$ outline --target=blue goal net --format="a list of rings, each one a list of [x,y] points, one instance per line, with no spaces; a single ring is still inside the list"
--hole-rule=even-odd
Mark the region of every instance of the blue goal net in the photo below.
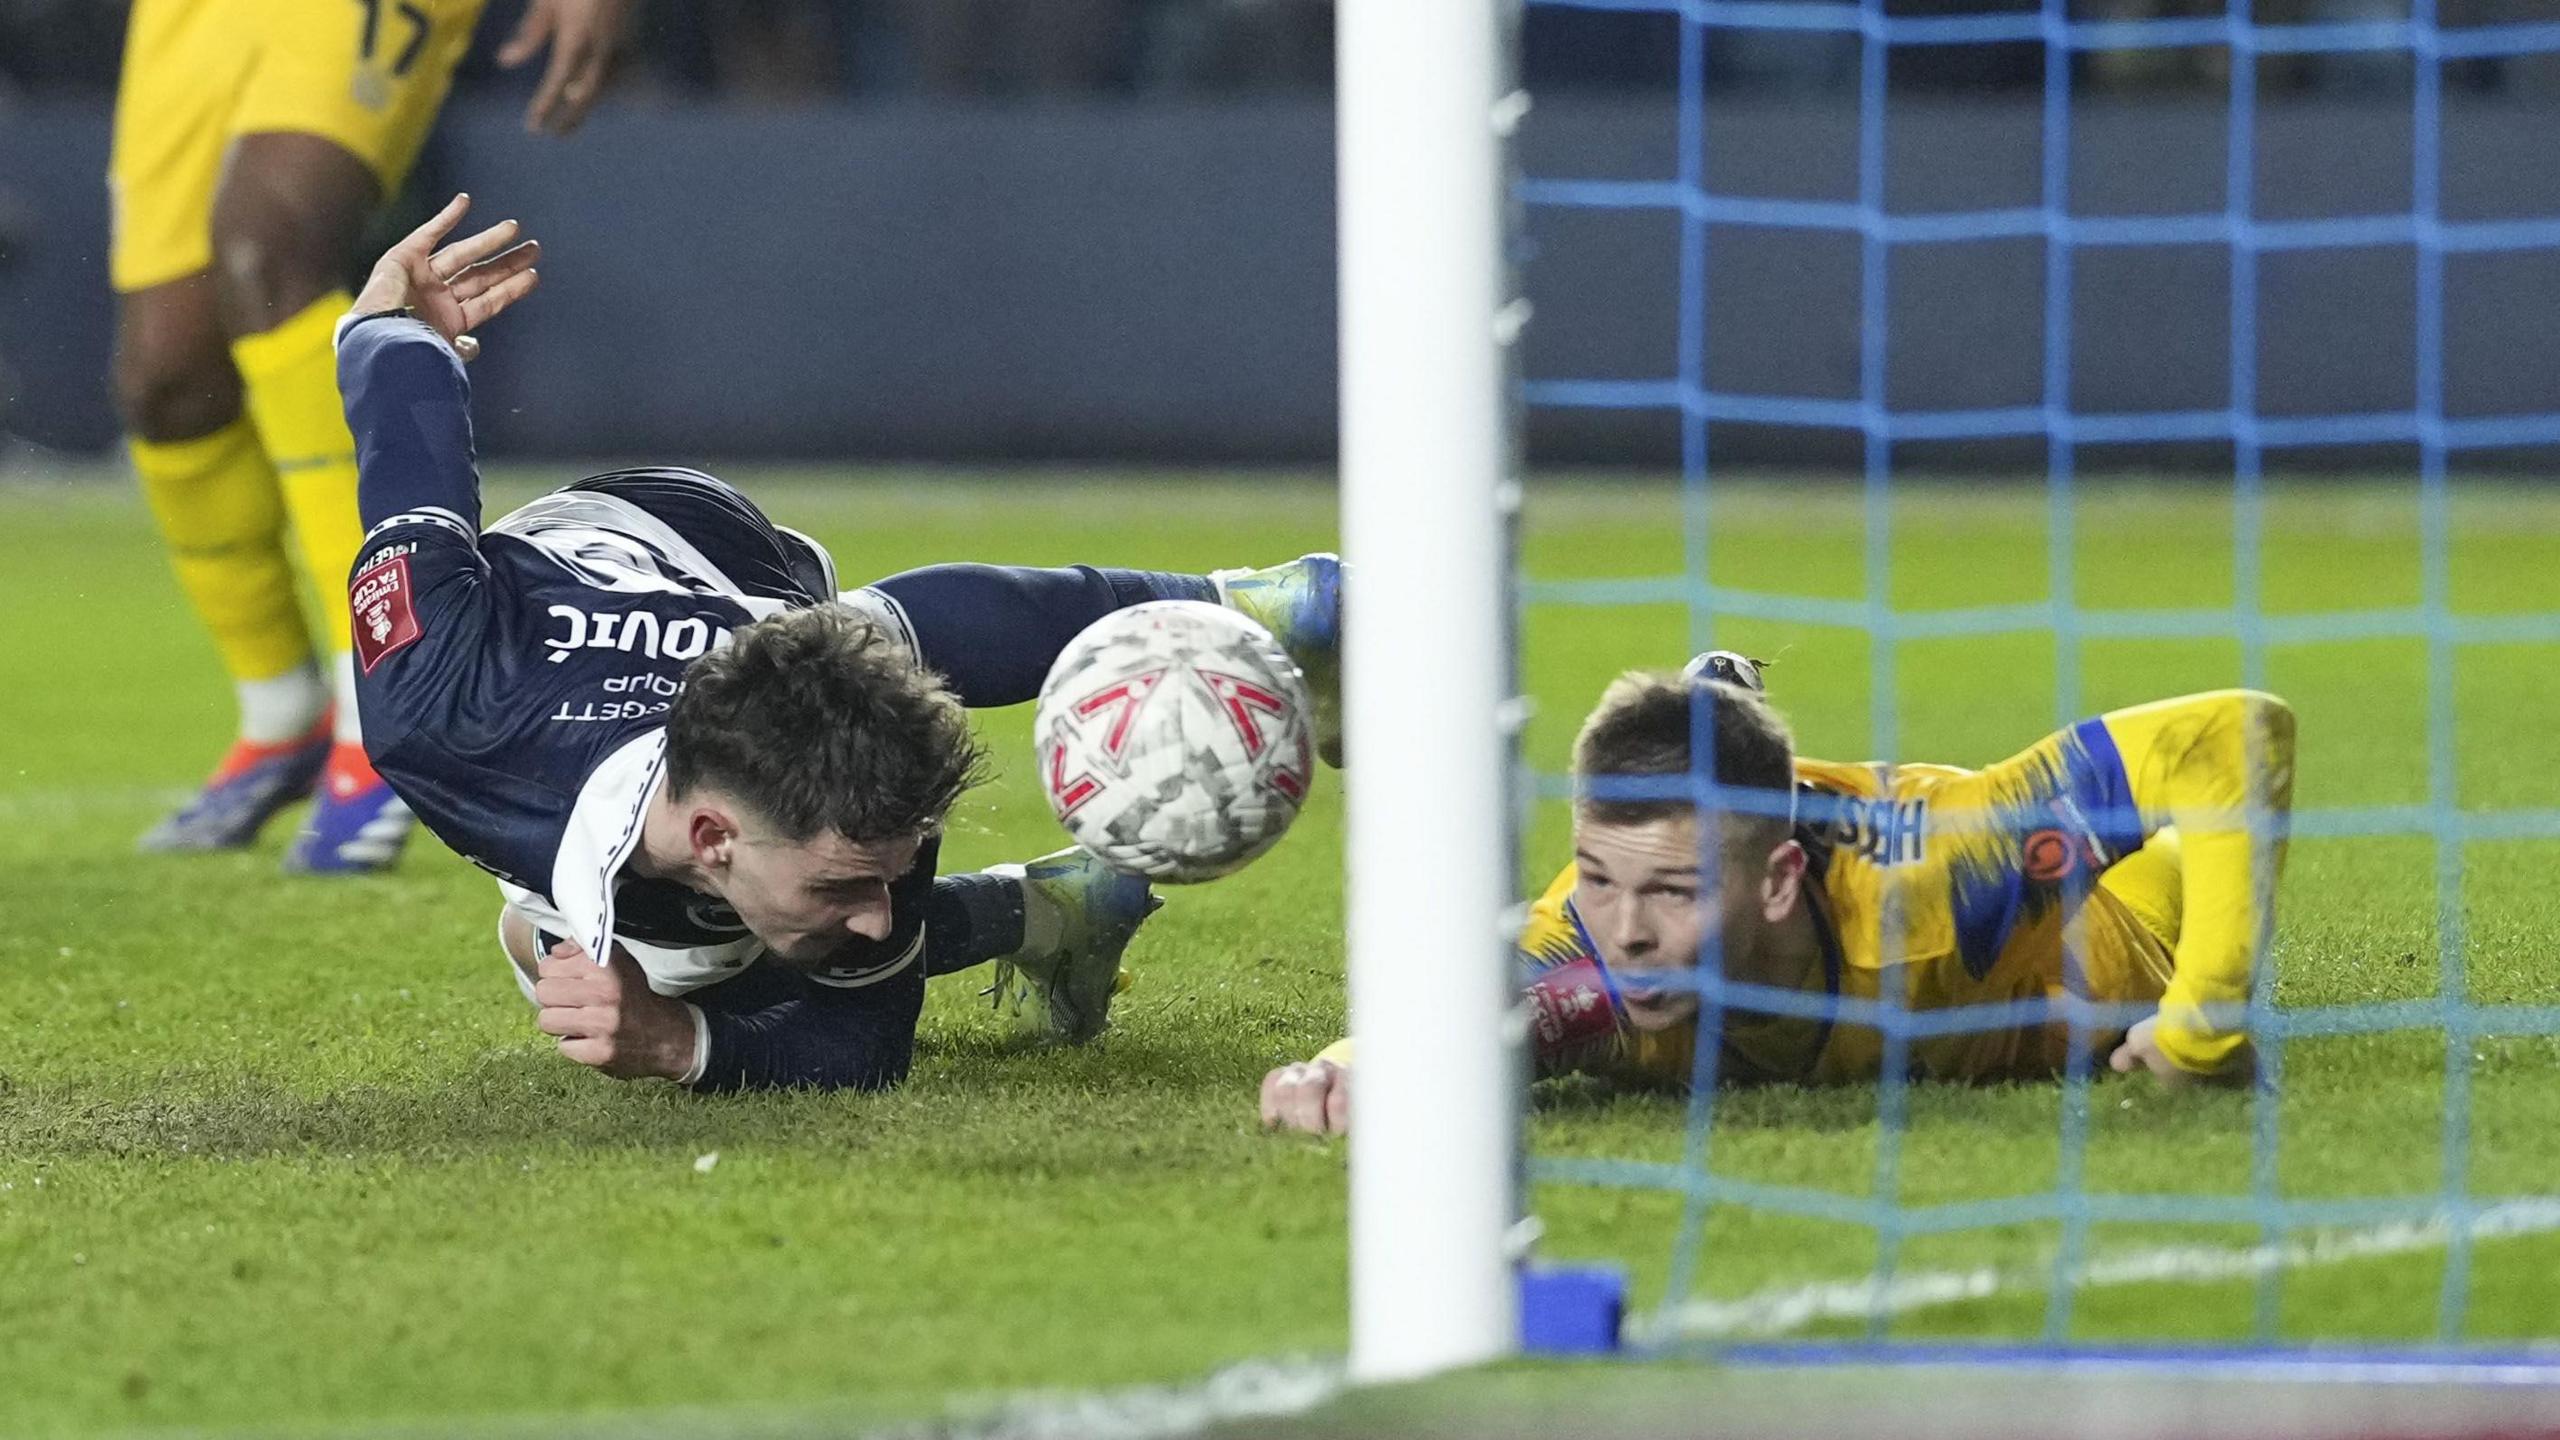
[[[2560,162],[2542,155],[2560,111],[2560,24],[2451,0],[2155,0],[2003,6],[1992,0],[1533,0],[1527,16],[1522,265],[1537,299],[1524,387],[1532,449],[1631,463],[1632,476],[1534,481],[1523,605],[1542,705],[1580,715],[1591,670],[1540,664],[1538,647],[1591,650],[1604,616],[1678,613],[1642,661],[1668,668],[1707,646],[1789,647],[1767,679],[1810,749],[1845,761],[1981,763],[2149,692],[2240,686],[2294,696],[2306,747],[2274,927],[2239,1014],[2257,1050],[2256,1084],[2180,1095],[2111,1073],[2093,1041],[2145,1012],[2057,997],[2074,1042],[2055,1079],[1979,1088],[1915,1080],[1910,1049],[1932,1035],[2018,1026],[2022,1013],[1772,992],[1700,971],[1702,1020],[1777,1009],[1875,1029],[1884,1056],[1873,1081],[1826,1089],[1719,1086],[1709,1043],[1684,1097],[1570,1094],[1534,1108],[1529,1176],[1554,1249],[1621,1260],[1634,1274],[1639,1346],[1814,1358],[1959,1353],[2045,1357],[2147,1342],[2232,1354],[2317,1345],[2501,1355],[2560,1332],[2537,1281],[2560,1262],[2560,1191],[2543,1092],[2560,1092],[2560,988],[2537,973],[2560,916],[2533,900],[2560,849],[2560,748],[2560,501],[2539,483],[2560,447]],[[1620,563],[1597,492],[1678,538],[1659,567]],[[1540,862],[1561,826],[1563,726],[1534,748]],[[1976,696],[1989,655],[2042,666],[2030,704]],[[1980,597],[1961,583],[1972,546],[1982,568],[2040,568],[2040,593]],[[1576,317],[1613,303],[1657,328]],[[2287,822],[2256,807],[2237,821],[2271,837]]]

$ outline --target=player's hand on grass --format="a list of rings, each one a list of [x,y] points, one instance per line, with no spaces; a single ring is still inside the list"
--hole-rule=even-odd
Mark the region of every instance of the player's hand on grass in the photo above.
[[[551,56],[526,114],[527,132],[565,135],[578,128],[603,90],[606,74],[622,31],[630,0],[531,0],[518,27],[496,55],[500,67],[513,69],[526,63],[548,46]]]
[[[2157,1017],[2153,1015],[2134,1025],[2110,1057],[2110,1067],[2122,1075],[2145,1069],[2165,1086],[2176,1087],[2204,1084],[2236,1085],[2247,1082],[2254,1074],[2254,1052],[2245,1042],[2235,1051],[2229,1064],[2219,1073],[2206,1074],[2185,1070],[2172,1061],[2157,1043]]]
[[[538,1029],[558,1038],[563,1056],[621,1079],[685,1077],[693,1065],[696,1036],[693,1018],[683,1002],[658,995],[649,988],[645,975],[627,952],[616,946],[608,965],[598,966],[581,946],[564,940],[540,961],[534,993]]]
[[[387,251],[375,264],[352,308],[359,315],[406,309],[437,330],[466,362],[478,356],[481,344],[471,333],[531,293],[538,283],[539,241],[518,239],[521,227],[511,219],[439,249],[438,244],[470,209],[470,196],[460,193],[437,214]]]
[[[1347,1134],[1350,1125],[1351,1069],[1328,1060],[1319,1059],[1277,1067],[1266,1075],[1261,1091],[1261,1117],[1264,1128],[1297,1130],[1315,1134]]]

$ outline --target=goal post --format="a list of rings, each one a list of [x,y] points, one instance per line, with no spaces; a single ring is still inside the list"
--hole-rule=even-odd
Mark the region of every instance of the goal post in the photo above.
[[[1352,1375],[1366,1382],[1409,1378],[1501,1357],[1517,1347],[1516,1299],[1504,1240],[1517,1215],[1518,1072],[1505,1031],[1513,996],[1501,916],[1511,896],[1509,566],[1514,454],[1509,332],[1516,329],[1505,237],[1512,6],[1504,0],[1343,0],[1336,13],[1342,536],[1354,575],[1345,658],[1351,1020],[1358,1051],[1350,1188]]]

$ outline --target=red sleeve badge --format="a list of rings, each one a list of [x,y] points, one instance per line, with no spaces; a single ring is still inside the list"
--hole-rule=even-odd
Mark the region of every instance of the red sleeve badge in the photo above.
[[[1614,1037],[1620,1021],[1606,976],[1598,964],[1586,957],[1540,970],[1527,987],[1532,1049],[1541,1057],[1562,1059],[1582,1048]]]
[[[364,672],[370,674],[382,660],[419,639],[423,633],[415,613],[408,556],[403,555],[369,569],[357,578],[350,590],[352,637],[357,657]]]

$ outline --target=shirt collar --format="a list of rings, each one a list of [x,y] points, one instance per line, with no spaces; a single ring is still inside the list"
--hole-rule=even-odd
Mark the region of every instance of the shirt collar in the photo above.
[[[663,729],[654,729],[611,752],[580,787],[555,857],[550,894],[554,909],[576,929],[575,938],[599,965],[609,960],[615,922],[615,887],[620,872],[638,845],[647,809],[664,777],[666,736]]]

